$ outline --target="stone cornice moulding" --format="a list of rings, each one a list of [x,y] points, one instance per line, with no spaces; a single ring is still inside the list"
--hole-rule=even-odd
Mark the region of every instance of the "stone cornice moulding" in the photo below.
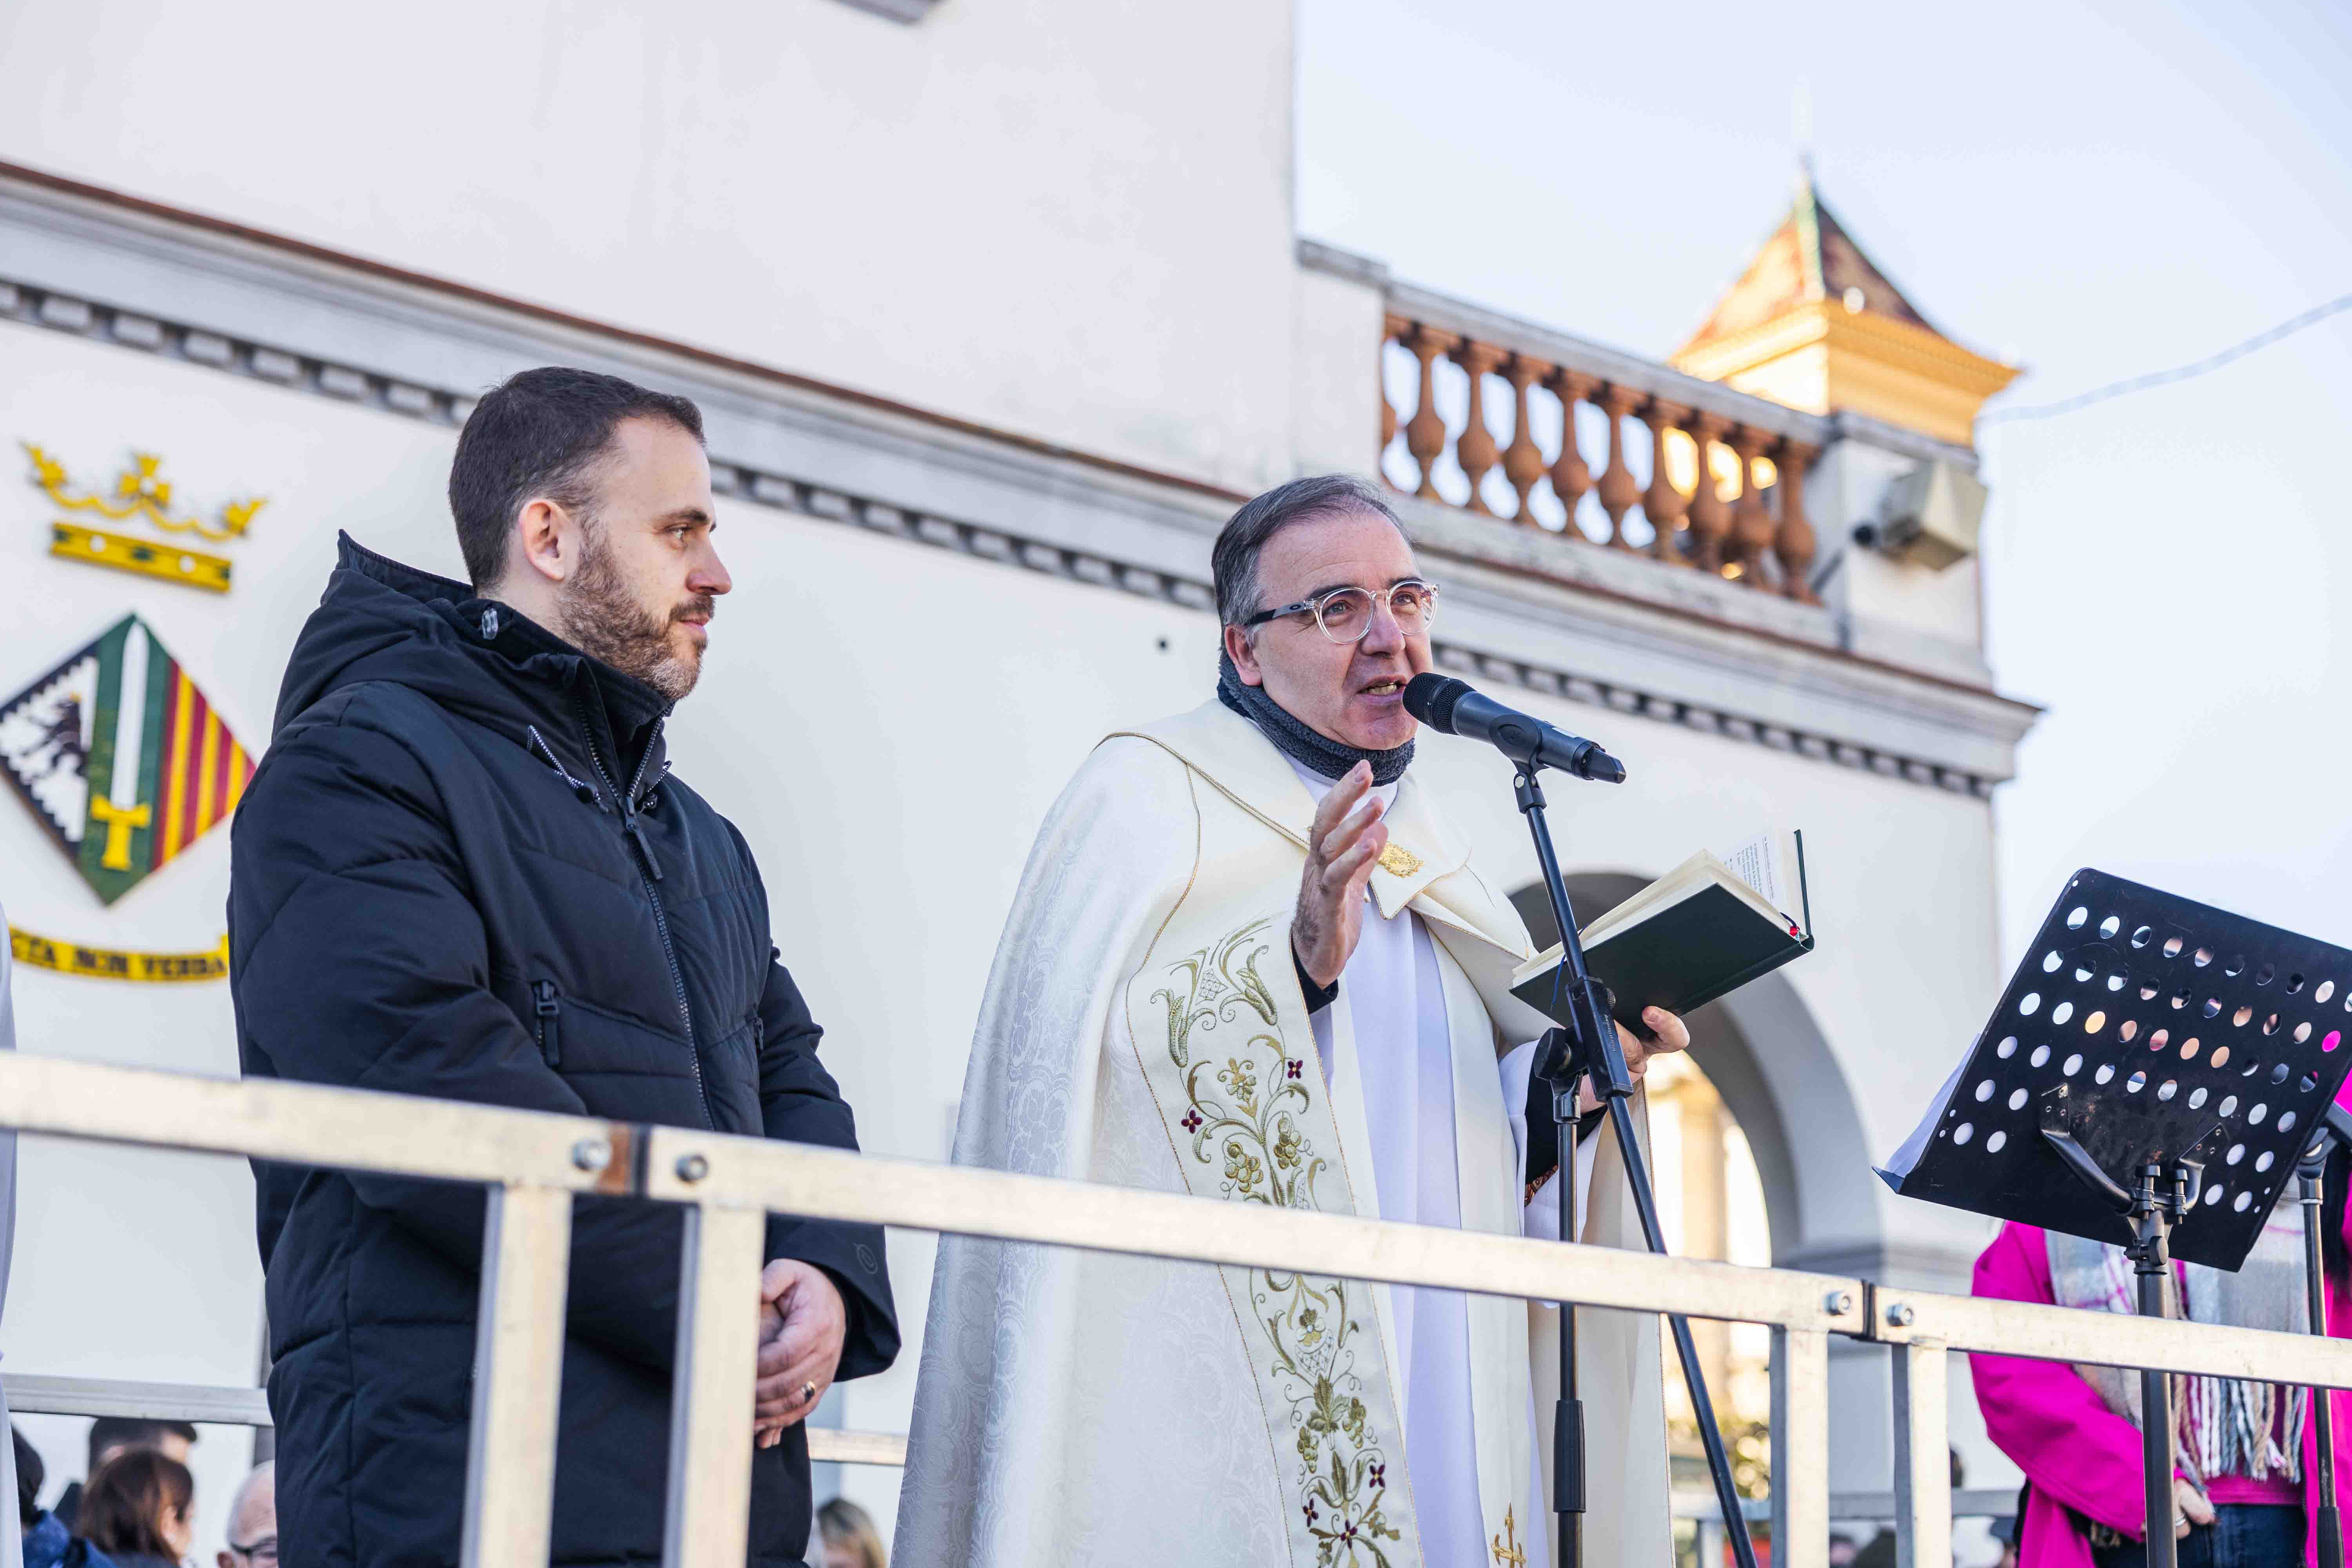
[[[474,393],[524,365],[555,359],[661,381],[704,405],[716,488],[739,499],[1211,613],[1213,596],[1202,571],[1207,544],[1233,504],[1230,493],[989,435],[873,403],[835,400],[806,385],[585,322],[505,311],[481,297],[448,299],[412,280],[344,274],[315,257],[275,258],[232,237],[177,235],[152,217],[138,222],[0,183],[0,322],[50,330],[454,429],[471,410]],[[1573,585],[1516,581],[1504,570],[1505,594],[1482,593],[1467,636],[1437,644],[1442,665],[1573,700],[1979,798],[2013,773],[2013,747],[2034,710],[1988,693],[1946,693],[1935,678],[1873,668],[1827,646],[1759,658],[1753,631],[1634,602],[1580,615]],[[1629,681],[1619,653],[1642,646],[1679,654],[1687,677],[1651,689]],[[1571,670],[1537,633],[1547,625],[1583,628],[1595,662]],[[1811,722],[1786,710],[1798,691],[1843,696]],[[1906,723],[1885,698],[1887,686],[1910,689],[1916,710]],[[2015,713],[1991,725],[1972,708],[1986,700]],[[106,288],[68,288],[75,277]]]

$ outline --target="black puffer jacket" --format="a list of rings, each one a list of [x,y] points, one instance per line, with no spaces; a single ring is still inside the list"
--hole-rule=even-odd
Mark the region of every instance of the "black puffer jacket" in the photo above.
[[[322,601],[299,637],[284,681],[273,739],[235,818],[229,918],[234,1000],[246,1074],[856,1147],[853,1117],[814,1053],[820,1031],[771,945],[767,899],[749,848],[732,826],[665,770],[660,696],[463,587],[377,557],[345,539]],[[280,1529],[289,1558],[325,1568],[455,1563],[458,1556],[484,1205],[478,1188],[257,1163],[259,1245],[267,1270]],[[671,1205],[587,1197],[576,1201],[552,1553],[563,1564],[655,1563],[659,1560],[682,1221]],[[827,1269],[849,1308],[842,1378],[881,1371],[899,1346],[878,1229],[772,1220],[767,1251]],[[782,1446],[755,1453],[751,1562],[800,1563],[812,1520],[805,1439],[795,1426]]]

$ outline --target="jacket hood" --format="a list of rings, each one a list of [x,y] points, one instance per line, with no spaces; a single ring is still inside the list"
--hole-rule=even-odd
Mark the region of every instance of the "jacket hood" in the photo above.
[[[590,742],[631,770],[671,705],[653,688],[587,655],[505,604],[478,596],[467,585],[391,561],[339,532],[338,559],[320,604],[299,634],[286,672],[273,723],[273,738],[312,705],[345,688],[365,682],[391,682],[410,688],[446,709],[527,745],[533,728],[555,742],[587,725]]]

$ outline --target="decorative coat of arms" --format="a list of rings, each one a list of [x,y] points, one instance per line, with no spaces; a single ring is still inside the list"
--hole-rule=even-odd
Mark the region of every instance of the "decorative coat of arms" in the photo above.
[[[206,697],[138,616],[131,614],[0,706],[0,768],[104,902],[110,904],[229,816],[249,778],[253,763]]]

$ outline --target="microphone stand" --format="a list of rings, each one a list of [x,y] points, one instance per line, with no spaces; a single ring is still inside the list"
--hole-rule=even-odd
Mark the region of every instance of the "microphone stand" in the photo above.
[[[1537,1064],[1553,1086],[1553,1114],[1558,1130],[1562,1241],[1572,1241],[1575,1234],[1575,1104],[1580,1082],[1589,1076],[1607,1106],[1650,1252],[1664,1255],[1666,1250],[1644,1158],[1629,1110],[1633,1081],[1613,1020],[1596,994],[1559,869],[1538,782],[1536,735],[1520,747],[1517,730],[1499,727],[1490,738],[1518,764],[1514,784],[1517,806],[1527,819],[1563,947],[1568,1026],[1550,1033],[1552,1060]],[[1584,1426],[1576,1370],[1576,1306],[1560,1303],[1560,1395],[1555,1415],[1554,1482],[1559,1568],[1583,1568],[1581,1518],[1586,1509]],[[1738,1568],[1756,1568],[1755,1553],[1686,1318],[1668,1317],[1718,1503]]]

